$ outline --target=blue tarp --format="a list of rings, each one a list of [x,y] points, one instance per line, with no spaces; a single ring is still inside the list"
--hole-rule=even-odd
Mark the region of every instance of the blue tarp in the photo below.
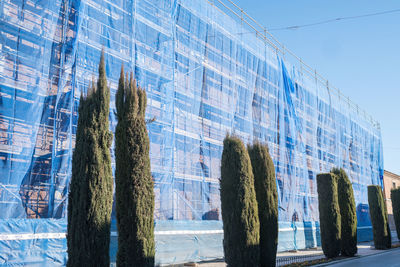
[[[2,0],[0,4],[0,218],[1,234],[18,234],[20,225],[28,233],[41,233],[38,229],[51,233],[65,233],[66,206],[80,95],[86,93],[89,84],[96,75],[101,48],[105,48],[107,77],[111,88],[110,129],[115,130],[115,96],[121,65],[133,72],[140,85],[146,89],[148,96],[147,118],[155,118],[155,122],[148,124],[152,173],[155,182],[156,208],[157,263],[176,263],[223,256],[219,192],[220,162],[223,138],[229,132],[241,137],[246,144],[258,139],[268,144],[275,165],[279,199],[279,250],[308,247],[318,245],[318,205],[316,187],[316,174],[328,171],[334,166],[343,167],[351,178],[356,199],[360,238],[365,241],[372,236],[368,214],[367,184],[382,184],[383,170],[382,141],[379,127],[344,98],[332,93],[328,87],[285,60],[283,56],[254,34],[242,34],[249,31],[243,24],[223,13],[205,0],[29,0]],[[0,260],[16,263],[47,261],[64,264],[66,257],[65,239],[52,237],[39,239],[36,235],[24,240],[6,240],[0,235]],[[113,236],[111,254],[115,255],[117,238]],[[293,226],[297,226],[296,239]],[[28,249],[33,253],[23,254]]]

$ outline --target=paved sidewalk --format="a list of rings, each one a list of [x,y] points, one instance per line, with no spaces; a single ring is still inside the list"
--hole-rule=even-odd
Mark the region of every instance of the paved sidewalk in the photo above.
[[[380,253],[375,254],[361,257],[349,258],[342,260],[334,261],[324,264],[314,266],[316,267],[328,266],[331,267],[349,267],[358,266],[379,267],[383,266],[388,267],[392,267],[399,266],[400,260],[400,248],[396,248],[388,250],[384,250]]]
[[[277,266],[281,266],[292,263],[308,261],[320,259],[326,258],[324,257],[321,247],[313,249],[299,250],[296,252],[281,252],[277,253]],[[361,257],[385,252],[386,250],[379,250],[375,249],[372,241],[370,242],[364,242],[358,244],[358,251],[357,256]],[[187,266],[210,267],[226,267],[226,264],[222,259],[218,261],[199,263],[195,264],[191,264],[179,265],[182,266]],[[392,231],[392,244],[400,244],[395,231]]]

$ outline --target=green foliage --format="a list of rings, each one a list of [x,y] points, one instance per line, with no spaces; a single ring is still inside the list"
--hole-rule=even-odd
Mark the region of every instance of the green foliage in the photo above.
[[[221,172],[220,191],[222,214],[224,233],[224,244],[225,260],[229,266],[241,267],[250,266],[259,266],[259,225],[257,201],[254,186],[254,179],[250,159],[247,151],[241,140],[235,137],[227,136],[224,140],[224,144],[221,163]]]
[[[341,234],[341,219],[338,201],[337,187],[338,189],[337,181],[338,179],[336,175],[332,173],[325,173],[323,174],[317,174],[317,186],[319,206],[320,225],[321,237],[322,248],[324,253],[327,258],[331,258],[336,257],[340,254],[341,246],[340,238]]]
[[[75,148],[72,163],[72,175],[69,192],[67,241],[68,247],[68,261],[67,266],[110,266],[109,254],[110,228],[113,194],[113,183],[110,150],[113,136],[109,130],[109,114],[110,92],[107,86],[104,59],[104,54],[102,53],[99,68],[99,75],[97,86],[93,83],[86,98],[81,96],[79,108],[79,114]]]
[[[381,187],[377,185],[369,185],[368,188],[368,194],[369,210],[372,224],[373,228],[373,234],[374,244],[376,249],[387,249],[391,247],[391,235],[388,223],[388,217],[384,201]]]
[[[118,241],[117,266],[154,266],[155,247],[154,234],[154,199],[153,182],[150,169],[149,146],[149,139],[146,127],[145,115],[145,111],[147,103],[146,92],[136,85],[136,81],[133,81],[131,73],[130,82],[124,80],[124,71],[122,67],[116,99],[116,104],[118,123],[116,127],[116,144],[115,148],[116,160],[116,209],[118,232]]]
[[[393,213],[396,229],[397,235],[400,240],[400,188],[396,188],[398,189],[392,189],[391,192],[391,197]]]
[[[354,256],[357,252],[357,222],[356,207],[352,185],[345,171],[342,169],[333,168],[331,172],[337,175],[338,179],[338,199],[340,211],[341,219],[341,254],[345,256]]]
[[[276,184],[275,171],[273,163],[266,145],[256,143],[252,146],[248,146],[248,150],[251,161],[254,178],[254,183],[258,208],[258,212],[260,224],[260,267],[271,267],[276,265],[276,256],[278,240],[278,196]]]

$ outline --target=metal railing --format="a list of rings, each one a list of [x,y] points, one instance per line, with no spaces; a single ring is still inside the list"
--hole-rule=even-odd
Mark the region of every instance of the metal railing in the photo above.
[[[276,262],[276,266],[283,266],[295,263],[299,263],[310,262],[316,260],[324,259],[325,257],[323,253],[321,252],[322,253],[318,253],[309,255],[289,256],[280,256],[282,257],[277,256]]]

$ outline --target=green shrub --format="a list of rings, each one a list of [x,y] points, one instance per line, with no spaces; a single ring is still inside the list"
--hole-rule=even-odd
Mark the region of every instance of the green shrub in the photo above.
[[[396,188],[398,189],[392,189],[391,192],[391,197],[393,214],[396,228],[397,235],[400,240],[400,188]]]
[[[239,267],[250,266],[259,266],[259,225],[257,201],[254,186],[254,179],[251,164],[248,153],[241,140],[235,137],[227,136],[224,140],[223,150],[221,164],[221,172],[220,191],[222,214],[224,233],[224,246],[225,260],[229,266],[235,266]]]
[[[327,258],[331,258],[336,257],[340,254],[341,246],[340,238],[341,234],[341,219],[338,201],[337,188],[337,175],[330,173],[326,173],[322,174],[317,174],[317,186],[319,206],[320,227],[322,248],[324,253]]]
[[[374,244],[376,249],[387,249],[391,247],[391,237],[390,230],[388,224],[388,217],[384,201],[381,187],[377,185],[369,185],[368,188],[368,196],[369,208],[370,216],[373,228],[373,234]]]
[[[124,71],[122,67],[116,99],[116,106],[118,123],[116,127],[115,145],[116,165],[115,179],[116,187],[116,212],[118,232],[118,241],[117,266],[154,266],[155,247],[154,234],[154,201],[153,182],[150,170],[149,145],[149,139],[146,127],[145,115],[145,111],[147,103],[146,96],[146,92],[140,88],[137,88],[136,83],[132,78],[132,74],[129,82],[124,80]]]
[[[67,239],[68,251],[68,259],[67,266],[110,266],[109,252],[111,216],[113,197],[113,182],[110,151],[113,136],[109,130],[109,114],[110,92],[107,84],[104,60],[104,56],[102,52],[99,68],[99,78],[96,87],[93,83],[85,99],[81,95],[75,148],[72,161],[72,176],[69,190]]]
[[[341,219],[341,254],[345,256],[354,256],[357,252],[357,222],[356,207],[355,203],[353,190],[352,185],[345,171],[341,169],[334,168],[331,172],[337,175],[338,179],[338,199],[340,211]]]
[[[255,143],[254,145],[248,147],[249,154],[251,161],[254,178],[255,191],[258,205],[258,212],[260,224],[260,266],[263,267],[276,266],[276,256],[278,240],[278,196],[276,184],[275,171],[274,166],[266,145]]]

